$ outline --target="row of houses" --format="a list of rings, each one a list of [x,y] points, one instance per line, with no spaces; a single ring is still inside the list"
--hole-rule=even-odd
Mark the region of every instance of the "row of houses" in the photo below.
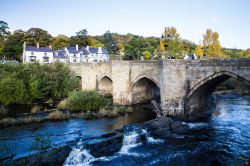
[[[104,48],[98,47],[100,48],[92,48],[88,46],[84,47],[80,47],[77,45],[74,47],[66,47],[62,49],[59,49],[55,51],[52,51],[52,49],[48,47],[39,47],[39,46],[38,42],[36,47],[32,46],[26,46],[26,43],[24,43],[23,50],[23,62],[26,63],[38,62],[41,63],[51,63],[57,61],[67,63],[91,62],[105,62],[109,61],[109,52]]]

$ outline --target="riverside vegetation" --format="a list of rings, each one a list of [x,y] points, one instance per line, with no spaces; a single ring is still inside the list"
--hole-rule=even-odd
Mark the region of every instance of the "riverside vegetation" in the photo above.
[[[73,117],[79,118],[79,117],[87,119],[105,116],[111,117],[116,116],[133,111],[132,107],[118,106],[113,106],[110,98],[106,98],[96,91],[83,91],[79,90],[79,81],[69,69],[66,65],[58,62],[48,65],[41,65],[37,63],[31,64],[9,65],[0,65],[0,118],[2,117],[0,124],[6,126],[20,124],[26,124],[34,122],[39,122],[51,120],[65,120]],[[8,106],[12,106],[15,105],[32,105],[32,107],[29,114],[26,114],[20,118],[16,118],[4,116],[8,114]]]

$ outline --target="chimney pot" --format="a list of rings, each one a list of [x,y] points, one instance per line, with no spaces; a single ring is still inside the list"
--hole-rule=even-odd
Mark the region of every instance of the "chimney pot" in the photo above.
[[[78,51],[78,44],[76,44],[76,51]]]

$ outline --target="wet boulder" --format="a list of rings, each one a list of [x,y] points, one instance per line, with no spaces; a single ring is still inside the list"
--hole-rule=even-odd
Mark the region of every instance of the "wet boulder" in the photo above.
[[[123,139],[123,135],[122,131],[118,130],[117,131],[107,134],[103,135],[99,137],[89,139],[84,141],[85,143],[86,149],[88,149],[91,155],[95,157],[109,156],[112,155],[120,150],[122,146]]]

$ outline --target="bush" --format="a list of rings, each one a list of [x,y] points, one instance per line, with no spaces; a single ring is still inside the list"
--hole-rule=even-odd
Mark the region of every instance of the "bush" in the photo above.
[[[69,100],[65,99],[61,101],[60,101],[57,106],[57,108],[62,110],[67,108],[67,105],[68,101]]]
[[[28,104],[33,102],[33,101],[52,98],[48,101],[51,101],[55,99],[67,97],[68,93],[78,88],[78,81],[71,72],[67,65],[57,62],[59,63],[55,63],[46,65],[42,65],[35,63],[30,64],[10,65],[0,65],[0,103],[5,105],[14,104]],[[52,102],[49,104],[53,104]]]
[[[42,108],[41,106],[34,105],[36,106],[32,107],[31,111],[29,111],[33,114],[41,112]]]
[[[75,111],[95,111],[100,110],[100,108],[104,107],[107,101],[104,96],[100,95],[97,91],[74,91],[69,94],[67,105],[70,110]]]
[[[129,106],[126,111],[126,112],[131,113],[133,112],[133,108],[130,106]]]
[[[56,110],[57,111],[52,112],[48,115],[46,119],[49,120],[59,120],[68,119],[68,116],[64,114],[60,111]]]

